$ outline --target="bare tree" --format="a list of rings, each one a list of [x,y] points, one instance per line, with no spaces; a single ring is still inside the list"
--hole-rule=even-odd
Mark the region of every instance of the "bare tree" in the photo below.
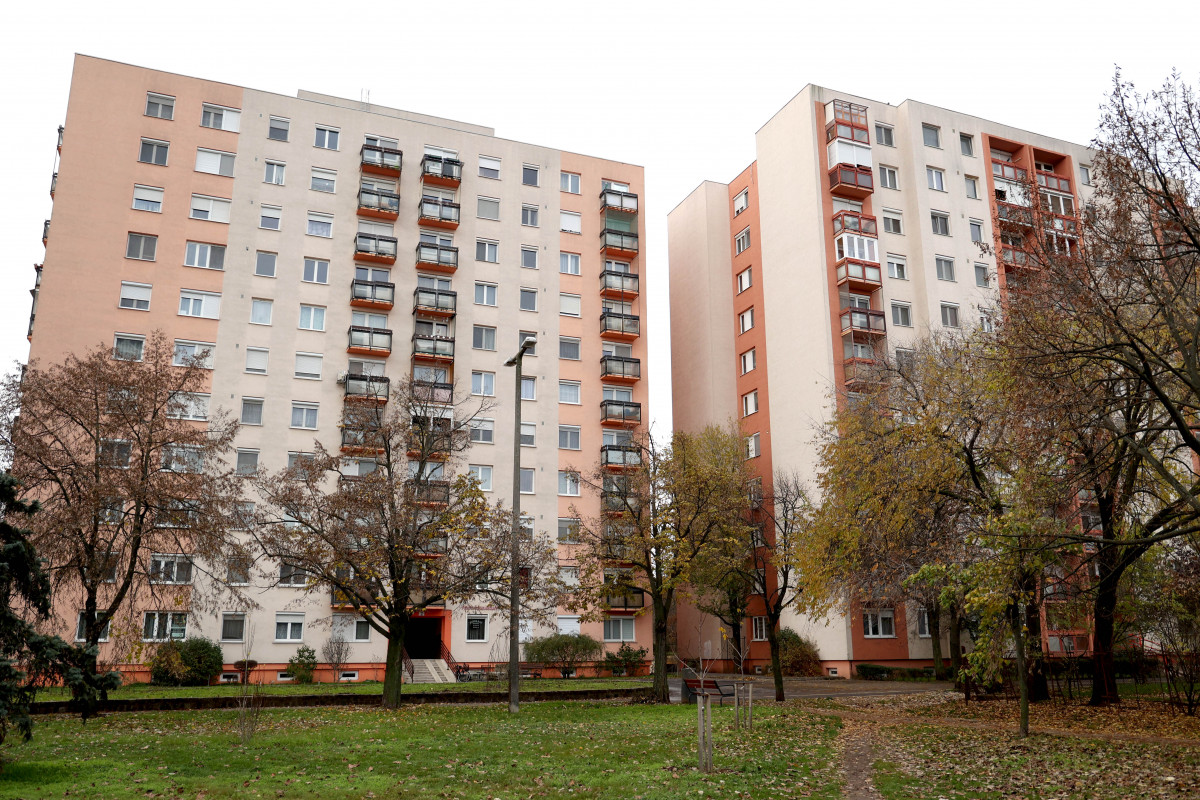
[[[334,630],[328,640],[322,645],[321,652],[322,657],[332,670],[333,674],[333,682],[341,681],[341,674],[350,657],[350,645],[339,630]]]

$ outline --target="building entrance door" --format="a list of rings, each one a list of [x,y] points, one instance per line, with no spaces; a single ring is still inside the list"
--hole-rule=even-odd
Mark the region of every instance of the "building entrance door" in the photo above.
[[[442,632],[442,618],[415,618],[410,620],[406,634],[405,648],[410,658],[415,659],[435,659],[441,657]]]

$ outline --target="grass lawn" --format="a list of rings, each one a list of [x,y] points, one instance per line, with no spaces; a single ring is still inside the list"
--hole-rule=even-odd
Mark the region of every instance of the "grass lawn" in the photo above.
[[[237,684],[191,687],[175,687],[136,683],[120,687],[108,695],[113,699],[232,696],[240,694]],[[631,686],[650,687],[650,678],[546,679],[526,679],[520,683],[522,691],[550,691],[625,688]],[[382,683],[373,682],[321,683],[305,685],[290,683],[262,684],[261,691],[265,694],[324,694],[329,693],[382,694]],[[507,693],[507,685],[498,681],[470,681],[472,682],[437,684],[404,684],[402,690],[404,694],[451,691]],[[38,700],[70,699],[70,694],[67,690],[55,687],[38,692]]]
[[[235,711],[159,712],[108,715],[84,724],[67,716],[37,719],[33,742],[17,744],[12,736],[1,752],[8,761],[0,775],[0,798],[72,797],[103,798],[182,796],[207,798],[251,797],[322,798],[524,798],[564,796],[628,800],[684,797],[840,797],[840,776],[833,742],[841,724],[785,707],[761,706],[753,733],[732,731],[732,708],[714,708],[715,774],[703,775],[695,770],[696,712],[693,706],[555,702],[526,705],[515,717],[499,707],[419,706],[392,712],[360,707],[263,710],[258,733],[248,747],[238,744]]]

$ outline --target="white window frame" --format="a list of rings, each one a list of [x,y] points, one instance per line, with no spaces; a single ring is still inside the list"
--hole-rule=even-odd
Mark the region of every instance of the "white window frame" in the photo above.
[[[464,622],[464,641],[473,644],[482,644],[489,642],[489,630],[490,628],[488,616],[476,614],[468,614]],[[482,637],[471,638],[472,626],[472,621],[477,622],[482,622]]]
[[[468,464],[468,474],[475,478],[478,483],[481,491],[489,492],[493,491],[493,467],[490,465],[474,464]]]
[[[940,314],[943,327],[956,328],[961,328],[961,318],[958,304],[948,303],[941,303],[940,306],[941,313]],[[953,324],[947,321],[953,316]]]
[[[739,328],[739,335],[746,333],[754,328],[754,309],[750,308],[738,314]]]
[[[235,169],[236,154],[230,152],[198,147],[194,171],[207,174],[211,174],[226,177],[233,177]]]
[[[495,396],[495,373],[484,371],[472,371],[472,377],[471,394],[475,396]],[[476,391],[476,376],[479,376],[478,386],[480,391]]]
[[[134,188],[132,209],[154,213],[162,213],[162,204],[164,200],[165,192],[164,188],[135,184]],[[138,205],[139,202],[155,207],[142,207]]]
[[[147,92],[147,104],[143,115],[169,121],[173,119],[173,115],[176,97],[153,92]],[[168,112],[166,115],[159,113],[150,113],[152,103],[156,105],[160,111],[164,109]]]
[[[941,149],[941,138],[940,140],[941,131],[940,127],[926,123],[922,123],[922,139],[924,146],[937,149]],[[929,137],[931,133],[934,143],[930,145]]]
[[[240,643],[245,641],[246,627],[246,614],[241,612],[223,612],[221,616],[221,624],[219,637],[219,641],[223,643],[228,642],[233,642]],[[234,638],[227,638],[225,635],[225,625],[227,620],[231,621],[236,620],[242,622],[242,631],[241,636]]]
[[[748,374],[756,369],[756,348],[752,348],[740,354],[740,360],[741,374]]]
[[[180,289],[180,306],[177,316],[184,316],[211,319],[219,319],[221,295],[217,293],[185,289]],[[201,302],[201,313],[197,314],[183,312],[182,306],[184,299],[189,300],[189,311],[197,299]]]
[[[761,456],[761,448],[760,433],[756,432],[745,438],[746,459],[755,458]]]
[[[757,390],[753,390],[747,393],[742,396],[742,416],[747,417],[757,413],[759,409],[758,400],[758,395]]]
[[[946,192],[945,183],[945,174],[944,170],[938,168],[926,166],[927,182],[927,188],[933,191]]]
[[[892,313],[892,318],[891,325],[899,327],[913,327],[912,307],[910,303],[892,301],[890,305]],[[899,321],[902,317],[906,321]]]
[[[581,493],[581,488],[580,473],[568,470],[558,470],[558,495],[561,497],[578,497]]]
[[[580,213],[560,210],[560,231],[566,233],[578,235],[582,235],[582,216]]]
[[[501,202],[499,198],[483,196],[477,196],[477,218],[496,221],[500,220],[500,208]],[[490,212],[494,210],[494,217],[488,213],[484,211]]]
[[[636,642],[636,625],[633,617],[616,617],[611,616],[603,618],[603,641],[608,642]]]
[[[267,375],[269,360],[269,348],[259,347],[246,347],[246,363],[244,371],[249,374]],[[251,367],[251,354],[255,355],[254,362],[259,361],[261,353],[261,359],[263,366],[261,370]]]
[[[306,221],[306,235],[322,238],[333,238],[333,231],[334,215],[321,212],[308,211]],[[320,226],[328,226],[327,232],[321,232],[327,229]]]
[[[881,164],[879,167],[879,183],[881,188],[886,188],[899,191],[898,182],[898,170],[893,167]]]
[[[560,274],[577,275],[581,275],[581,258],[580,254],[560,251]]]
[[[753,284],[752,267],[748,267],[737,274],[737,293],[739,294],[751,288]]]
[[[751,238],[749,225],[735,236],[735,254],[739,254],[747,250],[751,245]]]
[[[956,282],[955,263],[952,257],[941,255],[935,255],[935,274],[938,281]]]
[[[559,380],[559,403],[577,405],[581,404],[582,386],[581,381],[565,380]],[[576,399],[564,399],[564,390],[567,392],[565,396],[569,398],[573,396]]]
[[[898,280],[908,280],[907,269],[907,262],[906,257],[893,254],[887,254],[886,257],[888,278]]]
[[[752,641],[766,641],[768,638],[769,617],[765,616],[755,616],[751,618],[752,628]]]
[[[276,185],[281,186],[285,185],[286,175],[286,163],[281,161],[271,160],[264,161],[264,177],[263,182],[270,185]]]
[[[202,269],[209,269],[217,271],[223,271],[227,246],[216,244],[188,240],[185,245],[185,255],[184,266]]]
[[[308,304],[300,304],[298,320],[298,329],[321,332],[325,332],[325,321],[326,307]],[[308,325],[305,324],[306,311],[308,318]]]
[[[892,126],[877,122],[875,125],[876,144],[889,147],[895,147],[894,140],[894,129]],[[887,135],[884,135],[885,131]]]
[[[319,353],[305,352],[297,352],[295,355],[294,372],[294,377],[298,379],[309,380],[321,380],[323,373],[323,354]],[[316,367],[316,370],[310,369],[301,369],[302,366],[307,367]]]
[[[189,209],[189,218],[199,220],[229,225],[232,205],[231,199],[192,193]]]
[[[273,633],[273,642],[278,643],[302,643],[305,627],[305,613],[276,612],[275,617],[275,625]],[[279,627],[281,623],[287,625],[284,638],[279,638]],[[280,673],[281,676],[289,673]]]
[[[310,181],[309,190],[323,193],[336,193],[336,189],[337,171],[325,168],[313,167],[310,172]],[[319,188],[316,184],[317,181],[328,182],[330,188]]]
[[[887,638],[896,638],[895,620],[894,609],[864,609],[862,613],[863,619],[863,637],[872,639]],[[890,633],[884,633],[885,628],[890,628]]]
[[[149,311],[152,297],[152,284],[148,284],[122,281],[119,299],[119,308],[128,310]]]
[[[340,150],[340,129],[338,128],[326,125],[316,125],[314,133],[314,147],[320,149],[324,149],[336,151]]]
[[[748,207],[748,188],[743,190],[734,197],[733,204],[733,209],[734,217],[745,211]]]
[[[250,319],[248,324],[268,326],[272,325],[273,315],[273,299],[265,298],[252,298]],[[256,309],[266,308],[265,322],[262,318],[256,319]]]
[[[260,205],[260,210],[259,229],[280,231],[282,224],[282,208],[278,206],[266,205]],[[267,220],[274,220],[275,225],[264,224]]]
[[[293,429],[302,430],[319,430],[319,403],[313,402],[293,400],[291,404],[291,414],[289,420],[289,427]],[[298,425],[296,421],[296,412],[301,412],[301,417]],[[309,412],[312,412],[311,417],[313,421],[311,425],[308,424],[310,416]]]

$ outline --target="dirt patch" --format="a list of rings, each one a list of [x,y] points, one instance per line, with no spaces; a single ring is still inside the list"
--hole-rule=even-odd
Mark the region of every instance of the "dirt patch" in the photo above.
[[[845,800],[878,800],[880,796],[876,790],[872,779],[875,754],[876,736],[874,726],[867,722],[856,720],[844,720],[844,724],[838,740],[841,747],[845,783],[844,796]]]

